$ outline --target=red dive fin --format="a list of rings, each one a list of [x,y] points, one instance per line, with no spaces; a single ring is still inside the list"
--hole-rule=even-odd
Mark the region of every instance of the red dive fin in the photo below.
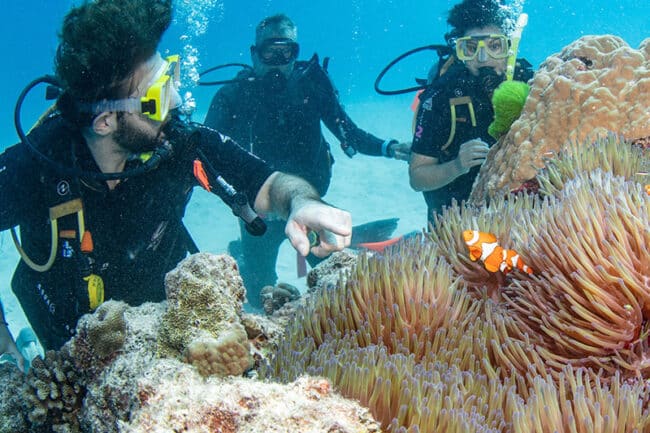
[[[398,242],[403,239],[403,236],[399,236],[394,238],[383,241],[377,242],[370,242],[360,243],[354,246],[359,248],[363,248],[379,252],[383,252],[386,248],[397,243]]]
[[[403,240],[408,239],[420,233],[419,231],[413,231],[403,235],[382,241],[376,242],[367,242],[356,244],[351,247],[364,248],[378,252],[383,252],[388,247],[394,245]]]

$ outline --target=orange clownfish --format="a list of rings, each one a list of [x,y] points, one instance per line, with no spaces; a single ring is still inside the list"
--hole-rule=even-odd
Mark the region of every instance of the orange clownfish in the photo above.
[[[505,249],[498,245],[496,236],[494,234],[482,232],[474,230],[467,230],[463,232],[463,238],[469,249],[470,257],[471,261],[481,260],[488,271],[493,272],[501,271],[506,274],[516,267],[520,270],[529,274],[533,274],[533,270],[526,265],[521,259],[516,251]]]
[[[650,184],[646,184],[648,185],[645,185],[645,190],[648,195],[650,195]]]

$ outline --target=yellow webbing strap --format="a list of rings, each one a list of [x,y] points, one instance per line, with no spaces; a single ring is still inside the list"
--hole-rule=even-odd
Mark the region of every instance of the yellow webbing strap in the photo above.
[[[65,216],[76,213],[79,226],[80,236],[82,236],[85,229],[83,214],[83,208],[81,199],[75,199],[50,208],[49,214],[51,229],[51,245],[49,257],[45,264],[40,265],[31,260],[22,247],[15,230],[15,227],[11,228],[11,235],[17,250],[24,262],[32,269],[38,272],[46,272],[51,268],[55,260],[58,247],[58,219]]]
[[[461,97],[450,98],[449,102],[451,114],[451,121],[450,134],[446,143],[442,146],[441,150],[445,150],[452,142],[455,136],[457,115],[456,114],[456,106],[463,105],[467,105],[470,113],[471,122],[473,127],[476,127],[477,124],[474,110],[472,101],[469,96],[463,96]]]

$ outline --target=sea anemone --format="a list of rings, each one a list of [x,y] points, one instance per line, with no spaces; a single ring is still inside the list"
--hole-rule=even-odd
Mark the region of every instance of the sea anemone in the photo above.
[[[272,361],[262,369],[261,376],[288,382],[305,373],[327,377],[339,392],[366,405],[387,432],[463,431],[527,432],[577,431],[578,422],[601,432],[650,429],[648,406],[650,391],[643,378],[650,369],[649,325],[650,305],[650,199],[643,191],[636,172],[647,156],[628,146],[623,147],[614,136],[596,141],[584,156],[585,146],[569,148],[549,162],[539,178],[545,196],[513,195],[481,207],[453,204],[437,217],[430,231],[390,249],[382,255],[360,255],[355,268],[335,287],[321,289],[298,313]],[[468,228],[494,233],[504,248],[515,249],[536,272],[532,276],[516,270],[506,276],[486,271],[481,262],[470,262],[460,233]]]

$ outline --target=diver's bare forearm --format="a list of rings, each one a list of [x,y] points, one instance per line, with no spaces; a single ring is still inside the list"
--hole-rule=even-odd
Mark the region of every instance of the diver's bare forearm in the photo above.
[[[312,201],[323,202],[315,188],[305,180],[299,177],[279,172],[270,185],[269,192],[269,204],[272,212],[284,219],[288,218],[291,211],[305,202]]]

